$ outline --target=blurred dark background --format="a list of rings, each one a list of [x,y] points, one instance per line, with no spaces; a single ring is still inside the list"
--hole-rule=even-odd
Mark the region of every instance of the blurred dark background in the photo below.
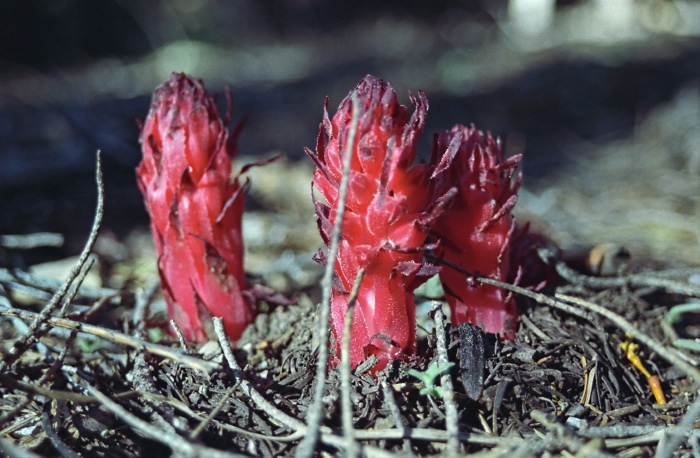
[[[409,104],[407,91],[425,91],[431,104],[423,147],[426,155],[432,133],[464,122],[503,137],[508,155],[525,152],[524,172],[527,189],[543,189],[572,171],[572,160],[586,148],[602,148],[635,136],[643,119],[700,81],[700,13],[698,2],[666,0],[573,1],[535,0],[394,1],[248,0],[165,0],[144,2],[139,0],[0,0],[0,234],[52,231],[67,234],[69,251],[79,249],[93,218],[95,197],[94,168],[96,149],[103,150],[107,193],[104,227],[119,236],[146,224],[146,215],[132,173],[140,158],[136,119],[146,117],[151,91],[176,70],[203,79],[209,90],[219,92],[229,85],[233,91],[234,119],[250,116],[241,140],[241,154],[260,157],[280,150],[294,160],[304,161],[303,147],[313,147],[325,97],[330,96],[330,110],[368,73],[392,82],[403,103]]]

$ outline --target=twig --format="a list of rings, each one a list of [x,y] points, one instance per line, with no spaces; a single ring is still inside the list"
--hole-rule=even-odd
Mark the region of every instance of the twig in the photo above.
[[[270,416],[281,424],[293,430],[301,431],[305,431],[306,427],[304,423],[280,410],[260,394],[243,376],[243,372],[234,356],[223,326],[223,321],[218,317],[213,319],[214,329],[225,358],[231,369],[237,383],[240,383],[241,390],[265,411]]]
[[[15,269],[0,268],[0,282],[9,284],[12,288],[22,290],[36,297],[47,298],[52,296],[45,291],[55,291],[60,288],[63,283],[62,281]],[[111,297],[110,302],[115,303],[119,303],[122,293],[118,290],[107,288],[99,288],[88,286],[81,286],[78,292],[78,297],[89,300],[98,300],[107,297]]]
[[[60,438],[54,429],[51,423],[50,410],[52,402],[51,401],[47,401],[44,406],[41,419],[42,428],[52,445],[61,456],[65,458],[80,458],[80,456],[76,453],[64,442]]]
[[[447,456],[458,456],[460,447],[459,438],[458,410],[454,398],[454,391],[449,370],[446,370],[441,376],[441,384],[443,401],[445,405],[445,423],[447,434]],[[449,364],[449,360],[447,352],[447,341],[444,326],[444,315],[442,309],[442,304],[434,301],[432,311],[436,327],[437,343],[437,355],[439,367],[444,367]]]
[[[51,299],[31,323],[27,332],[18,339],[7,353],[6,357],[0,362],[0,373],[4,373],[11,364],[32,344],[34,340],[38,340],[37,336],[37,332],[40,326],[47,320],[58,304],[65,296],[70,286],[79,274],[89,255],[93,247],[97,237],[101,223],[104,210],[104,185],[102,177],[101,160],[101,152],[98,150],[96,154],[96,179],[98,192],[96,213],[90,233],[90,235],[82,251],[77,262],[60,288],[56,291]]]
[[[0,417],[0,425],[4,425],[9,422],[13,420],[25,412],[25,408],[34,401],[34,396],[26,396],[25,399],[21,400],[17,405]],[[0,450],[2,450],[2,445],[0,442]]]
[[[63,305],[56,315],[56,316],[61,317],[65,316],[68,308],[75,297],[80,287],[81,286],[90,270],[93,266],[95,262],[95,258],[89,255],[86,261],[79,271],[75,279],[72,283],[63,301]]]
[[[73,347],[73,343],[77,335],[77,331],[71,331],[68,337],[63,344],[64,345],[59,355],[37,381],[37,385],[44,385],[48,381],[52,380],[58,370],[66,367],[64,364],[65,359]]]
[[[91,396],[95,398],[107,409],[138,432],[145,437],[163,444],[167,446],[172,450],[182,456],[193,457],[199,456],[237,458],[241,458],[246,455],[235,454],[197,445],[178,435],[159,430],[151,424],[144,421],[132,414],[128,411],[95,388],[87,384],[85,388]]]
[[[585,427],[575,430],[577,435],[587,438],[600,438],[604,439],[619,438],[647,435],[664,431],[668,429],[677,429],[679,426],[647,425],[613,424],[615,425]]]
[[[551,338],[547,334],[534,324],[530,318],[527,315],[523,314],[519,316],[520,319],[527,328],[544,342],[551,340]]]
[[[2,452],[4,456],[11,458],[40,458],[40,456],[30,451],[25,448],[18,446],[12,441],[1,436],[0,441],[0,452]]]
[[[437,429],[398,427],[397,428],[376,430],[355,430],[356,440],[370,441],[385,440],[403,440],[409,445],[404,449],[410,451],[410,440],[430,442],[446,442],[448,438],[446,431]],[[236,433],[265,440],[283,442],[292,442],[300,439],[305,432],[305,428],[285,436],[273,436],[257,433],[213,420],[212,422],[218,426]],[[516,437],[501,437],[480,434],[460,433],[459,438],[463,442],[477,445],[494,446],[521,441],[523,439]],[[324,426],[320,429],[322,442],[342,448],[345,444],[342,435],[342,430],[335,430]],[[363,446],[363,452],[368,456],[383,456],[382,451],[375,447]],[[204,418],[191,411],[185,412],[194,419],[201,422]],[[182,409],[183,405],[179,402],[178,406]]]
[[[296,432],[286,436],[271,436],[259,434],[214,421],[217,425],[238,433],[266,440],[285,442],[299,440],[306,432],[306,425],[301,421],[289,416],[270,403],[244,379],[238,378],[242,390],[274,419]],[[388,440],[415,440],[431,442],[445,442],[449,439],[445,431],[432,429],[403,427],[383,430],[355,430],[356,439],[365,441]],[[104,403],[101,397],[95,394],[95,388],[85,388],[89,395],[46,388],[25,383],[0,373],[0,383],[13,389],[42,396],[59,401],[69,401],[75,403]],[[173,406],[199,422],[206,421],[205,417],[200,416],[180,401],[164,396],[142,391],[130,391],[114,395],[116,399],[147,398]],[[467,443],[481,445],[494,446],[509,442],[522,440],[518,438],[503,438],[491,436],[460,433],[459,439]],[[342,449],[346,444],[341,431],[322,426],[320,439],[325,443]],[[219,324],[220,328],[216,335],[227,345],[228,350],[224,352],[234,373],[243,374],[234,357],[224,333],[223,326]],[[362,450],[367,456],[374,457],[392,456],[391,454],[378,448],[364,445]],[[153,429],[151,424],[148,428]]]
[[[314,402],[309,406],[306,417],[308,428],[307,433],[294,454],[298,458],[310,458],[313,453],[317,441],[323,415],[323,402],[327,371],[330,308],[335,261],[337,256],[350,174],[350,168],[359,118],[358,96],[355,90],[351,97],[353,113],[345,147],[343,162],[342,176],[337,203],[336,216],[327,259],[327,263],[322,282],[323,289],[318,330],[319,347],[316,377],[314,391]]]
[[[619,315],[601,306],[579,298],[562,294],[555,294],[555,298],[572,303],[594,312],[610,320],[632,338],[647,346],[653,351],[668,362],[684,370],[696,383],[700,382],[700,370],[680,358],[673,352],[669,350],[662,344],[641,331],[628,321]]]
[[[253,438],[284,443],[297,441],[303,437],[303,433],[297,431],[285,436],[275,436],[259,433],[235,426],[215,419],[210,419],[211,423],[217,427],[238,434]],[[195,414],[193,418],[201,422],[205,420],[205,419]]]
[[[582,452],[585,446],[573,433],[571,429],[566,427],[543,412],[538,410],[530,411],[530,417],[550,431],[550,436],[556,446],[565,446],[574,452]],[[595,451],[589,451],[585,456],[596,458],[612,458],[614,455],[597,450]],[[539,444],[543,444],[545,441],[538,441]]]
[[[181,330],[179,328],[175,320],[170,320],[170,325],[174,330],[181,348],[184,353],[187,354],[188,352],[185,340]]]
[[[24,235],[0,235],[0,246],[12,249],[31,249],[39,247],[59,247],[63,245],[64,241],[64,237],[62,234],[54,233],[42,232]]]
[[[139,288],[136,292],[135,297],[135,303],[133,315],[134,331],[134,335],[141,338],[145,338],[146,334],[146,321],[148,307],[157,291],[160,289],[160,281],[155,281],[146,289]]]
[[[660,429],[659,431],[647,434],[618,439],[605,439],[604,442],[605,446],[610,449],[623,448],[628,448],[636,446],[656,444],[662,446],[661,441],[664,437],[665,431]]]
[[[132,369],[130,373],[134,390],[146,392],[159,396],[160,392],[150,372],[150,366],[146,361],[146,354],[142,353],[138,353],[135,358]],[[154,420],[160,427],[174,433],[173,425],[164,418],[166,417],[172,419],[174,416],[172,405],[166,408],[163,416],[161,413],[164,409],[159,409],[155,401],[146,397],[143,406],[143,412]]]
[[[196,440],[201,433],[204,429],[211,421],[223,408],[228,400],[234,392],[238,387],[240,383],[236,383],[230,388],[226,392],[222,398],[212,411],[205,417],[207,418],[202,419],[195,429],[191,432],[190,436],[190,440]]]
[[[453,263],[426,253],[426,257],[434,262],[443,264],[463,274],[480,282],[503,288],[527,297],[529,297],[540,303],[551,306],[572,315],[594,322],[594,317],[590,314],[577,308],[553,299],[544,294],[503,282],[469,272]]]
[[[588,276],[580,273],[571,268],[564,261],[555,261],[555,267],[558,274],[571,283],[577,284],[596,289],[602,289],[620,287],[627,285],[631,286],[644,287],[665,288],[668,292],[690,296],[700,297],[700,286],[667,278],[660,278],[660,276],[643,273],[617,277],[602,277]],[[540,249],[537,254],[546,262],[551,263],[554,259],[554,254],[550,251],[546,249]]]
[[[142,352],[148,352],[177,362],[209,374],[220,368],[220,364],[190,356],[166,346],[151,343],[122,333],[97,326],[86,324],[63,318],[48,317],[45,321],[48,325],[69,329],[96,336],[100,338],[117,344],[124,345],[134,348]],[[12,308],[0,308],[0,316],[6,316],[17,317],[25,321],[30,321],[35,320],[38,314],[33,312]]]
[[[688,432],[692,430],[696,421],[700,418],[700,397],[698,397],[690,407],[676,428],[666,430],[670,436],[663,447],[658,447],[654,458],[666,458],[671,457],[683,441]]]
[[[447,442],[448,438],[448,433],[442,430],[422,428],[405,428],[401,429],[371,430],[356,430],[356,440],[398,440],[405,439],[418,440],[432,442]],[[516,437],[501,437],[481,434],[475,435],[470,433],[460,432],[458,437],[460,441],[472,444],[493,446],[520,441],[523,439]]]
[[[347,444],[345,453],[347,458],[355,458],[358,454],[358,447],[354,438],[353,415],[353,409],[351,397],[351,372],[350,347],[352,320],[354,315],[354,309],[360,287],[364,273],[364,268],[359,270],[354,283],[348,301],[348,306],[346,314],[344,318],[344,329],[342,338],[340,370],[341,380],[341,399],[342,425],[345,439]]]
[[[0,374],[0,382],[3,386],[30,394],[43,396],[50,399],[54,399],[60,401],[70,401],[76,403],[90,403],[95,401],[94,399],[83,394],[60,390],[54,390],[38,385],[34,385],[18,380],[5,374]]]
[[[471,273],[453,264],[443,260],[442,263],[482,283],[502,288],[531,298],[541,303],[582,318],[593,321],[592,315],[587,312],[592,312],[608,319],[625,332],[631,335],[634,339],[647,346],[668,362],[682,369],[697,382],[700,382],[700,370],[684,361],[659,342],[643,333],[628,321],[619,315],[596,304],[574,297],[556,293],[555,300],[543,294],[486,277]],[[565,300],[585,309],[585,311],[561,301]]]
[[[395,399],[392,390],[386,382],[381,382],[382,391],[385,402],[387,404],[396,428],[399,430],[406,431],[405,423]],[[404,439],[402,444],[404,453],[411,454],[411,444],[408,439]]]

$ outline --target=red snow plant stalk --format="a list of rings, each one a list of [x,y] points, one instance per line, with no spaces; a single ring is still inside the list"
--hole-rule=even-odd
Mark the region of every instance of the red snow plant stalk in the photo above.
[[[315,201],[320,231],[326,244],[329,244],[339,202],[342,157],[347,153],[347,141],[353,115],[359,109],[359,120],[352,155],[351,169],[340,243],[335,267],[336,277],[332,293],[331,324],[338,355],[350,291],[360,268],[366,269],[358,294],[351,328],[350,357],[353,366],[373,354],[380,359],[374,370],[382,369],[389,361],[415,352],[415,334],[416,322],[413,292],[425,278],[428,268],[422,264],[424,245],[431,223],[442,207],[431,191],[430,168],[425,164],[414,165],[418,137],[422,132],[428,105],[423,93],[411,98],[416,107],[412,115],[405,106],[399,104],[391,85],[367,75],[355,89],[359,106],[353,106],[350,94],[341,104],[331,121],[326,111],[317,142],[316,153],[306,150],[317,166],[313,183],[324,201]]]
[[[472,127],[457,125],[452,130],[444,132],[437,137],[431,162],[437,163],[439,155],[445,153],[434,171],[439,188],[446,189],[456,186],[458,190],[449,207],[436,221],[433,231],[440,243],[436,252],[441,258],[469,272],[481,274],[500,281],[506,281],[509,270],[510,246],[515,223],[510,213],[516,202],[520,176],[513,180],[513,175],[523,156],[517,155],[504,160],[500,141]],[[439,272],[451,310],[453,326],[466,322],[482,325],[487,332],[500,334],[507,338],[514,338],[515,326],[517,316],[513,297],[501,288],[479,283],[469,284],[465,275],[446,265]]]
[[[236,152],[237,131],[230,133],[226,126],[230,117],[230,110],[225,120],[221,119],[212,96],[206,92],[202,82],[174,72],[169,80],[155,90],[148,116],[143,126],[140,139],[144,157],[137,169],[138,183],[151,218],[151,230],[159,257],[158,264],[164,294],[170,315],[187,339],[202,342],[208,339],[212,316],[222,318],[227,334],[236,340],[253,317],[251,305],[242,293],[245,283],[241,229],[244,193],[237,177],[232,179],[232,158]]]

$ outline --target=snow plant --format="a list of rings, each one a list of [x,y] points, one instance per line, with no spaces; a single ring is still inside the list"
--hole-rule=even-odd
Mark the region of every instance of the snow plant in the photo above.
[[[510,266],[512,238],[516,227],[511,211],[517,202],[517,192],[521,179],[521,174],[514,180],[514,174],[523,156],[519,155],[504,159],[500,140],[471,126],[458,125],[449,130],[439,134],[434,144],[431,163],[437,163],[434,175],[438,182],[438,190],[456,187],[458,191],[447,209],[438,219],[433,228],[433,235],[439,242],[436,254],[445,261],[469,272],[481,274],[500,281],[506,281]],[[498,334],[509,339],[514,339],[517,314],[513,296],[502,288],[468,281],[464,274],[445,265],[440,271],[440,277],[450,309],[453,326],[466,322],[481,326],[486,332]]]
[[[380,360],[373,370],[384,368],[389,361],[407,356],[416,352],[416,321],[413,291],[437,270],[423,264],[423,254],[430,229],[449,197],[449,189],[441,195],[435,193],[436,180],[431,178],[433,171],[427,163],[413,165],[416,160],[418,139],[423,130],[428,104],[423,92],[411,98],[416,110],[411,113],[407,107],[399,104],[391,84],[367,75],[356,87],[358,106],[353,106],[351,93],[342,102],[331,120],[326,107],[317,142],[315,153],[307,149],[307,153],[316,165],[313,183],[321,198],[314,200],[320,233],[328,246],[339,203],[342,158],[348,149],[348,136],[354,113],[359,112],[357,131],[351,154],[352,158],[341,239],[334,268],[336,273],[331,302],[331,326],[338,356],[350,292],[358,272],[363,268],[364,276],[359,288],[351,328],[350,359],[353,366],[374,354]]]
[[[428,106],[426,95],[410,96],[415,108],[413,113],[399,103],[391,84],[367,75],[354,89],[360,106],[352,106],[352,93],[344,99],[331,120],[326,108],[315,151],[306,150],[316,166],[313,185],[321,197],[314,199],[320,233],[328,247],[338,205],[342,158],[346,151],[348,133],[353,115],[358,109],[359,117],[338,255],[334,266],[336,275],[331,301],[331,326],[338,355],[350,291],[359,270],[364,267],[364,275],[357,297],[350,338],[350,358],[353,366],[374,354],[380,361],[372,370],[382,369],[389,361],[414,354],[416,349],[416,321],[413,291],[439,269],[423,262],[425,250],[460,268],[504,281],[509,270],[509,247],[515,226],[510,211],[516,203],[519,178],[513,178],[521,156],[504,159],[500,141],[474,128],[459,125],[436,136],[430,162],[415,164],[418,139],[423,130]],[[466,321],[483,326],[486,331],[513,338],[516,314],[514,300],[501,289],[475,282],[467,283],[467,275],[443,264],[439,271],[451,310],[453,327]]]
[[[157,252],[162,288],[170,315],[187,340],[201,342],[209,340],[212,317],[222,317],[226,333],[234,340],[239,338],[245,327],[254,317],[253,306],[245,293],[246,279],[243,264],[243,246],[241,226],[244,203],[244,187],[237,176],[232,176],[232,159],[237,151],[238,128],[231,132],[227,127],[231,113],[230,107],[225,119],[221,118],[215,104],[215,98],[206,91],[202,82],[183,74],[173,73],[169,80],[155,90],[148,115],[142,127],[140,138],[143,158],[137,169],[138,185],[144,197]]]

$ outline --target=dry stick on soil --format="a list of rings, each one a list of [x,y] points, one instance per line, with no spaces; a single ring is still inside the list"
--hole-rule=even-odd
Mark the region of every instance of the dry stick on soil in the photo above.
[[[699,430],[679,425],[675,426],[615,424],[615,425],[596,427],[590,427],[576,431],[577,436],[593,439],[604,439],[605,446],[610,449],[659,443],[664,435],[678,435],[681,437],[688,435],[692,437],[700,437]],[[689,418],[697,418],[698,411],[692,412],[693,406],[684,417],[682,422]],[[667,445],[663,446],[660,443],[656,453],[659,454],[662,450],[666,450]],[[672,450],[677,450],[678,444]],[[697,414],[694,416],[690,415],[693,413]]]
[[[555,262],[555,266],[558,274],[571,283],[577,284],[596,289],[602,289],[620,287],[627,285],[631,286],[644,287],[664,288],[669,292],[694,297],[700,297],[700,286],[696,286],[692,284],[684,282],[649,274],[635,274],[618,277],[596,277],[584,275],[577,272],[571,268],[562,261],[554,261],[556,256],[549,250],[545,249],[541,249],[537,251],[541,259],[548,263]],[[663,275],[664,271],[659,273]]]
[[[96,154],[96,179],[98,191],[96,213],[89,237],[80,255],[78,260],[66,279],[40,313],[36,317],[29,327],[26,333],[19,338],[8,352],[5,358],[0,363],[0,373],[6,372],[8,366],[15,362],[20,355],[36,340],[38,340],[38,331],[41,325],[46,322],[49,317],[59,303],[66,295],[70,286],[79,274],[89,255],[95,243],[98,234],[102,219],[104,210],[104,185],[102,177],[101,160],[101,152],[98,150]]]
[[[353,416],[353,408],[351,398],[351,370],[350,351],[351,329],[355,304],[364,273],[364,268],[361,268],[358,272],[348,299],[348,306],[346,314],[344,318],[344,327],[342,339],[340,368],[341,384],[341,400],[342,422],[343,431],[346,442],[345,457],[352,458],[358,456],[359,449],[354,437]]]
[[[146,361],[146,355],[140,352],[134,360],[131,372],[131,384],[134,390],[151,393],[157,396],[161,395],[150,372],[151,367]],[[172,406],[168,406],[164,408],[159,407],[156,401],[144,397],[142,402],[144,414],[150,417],[159,426],[164,429],[174,432],[172,421],[166,420],[166,417],[171,419],[175,416]]]
[[[184,353],[187,354],[188,352],[185,340],[181,330],[179,328],[175,320],[170,320],[170,325],[174,330],[181,348]]]
[[[156,396],[161,396],[161,392],[158,387],[151,372],[152,367],[147,361],[147,355],[141,352],[136,355],[129,374],[131,377],[131,386],[136,390],[150,393]],[[132,319],[134,324],[132,333],[134,337],[146,340],[147,335],[146,328],[146,318],[147,308],[155,293],[154,288],[151,288],[148,292],[142,289],[137,290],[135,297],[135,305]],[[175,415],[172,404],[163,408],[159,406],[155,400],[145,397],[141,401],[145,415],[151,417],[160,427],[174,433],[173,423]],[[154,283],[159,286],[159,281]]]
[[[0,246],[5,248],[16,249],[31,249],[39,247],[58,247],[62,246],[64,242],[64,238],[62,234],[54,233],[32,233],[34,234],[20,235],[0,235]]]
[[[59,289],[63,283],[62,281],[45,277],[16,269],[10,269],[0,268],[0,282],[9,284],[14,289],[22,290],[35,297],[44,298],[49,298],[53,295],[45,291],[55,291]],[[118,290],[107,288],[99,288],[87,286],[80,286],[78,297],[90,300],[98,300],[106,297],[110,297],[110,302],[119,303],[122,294]]]
[[[42,386],[47,381],[52,379],[58,369],[63,367],[64,360],[72,347],[71,343],[75,337],[77,333],[72,332],[69,336],[64,347],[59,355],[55,360],[36,382],[36,386]],[[12,420],[24,412],[26,407],[33,401],[35,392],[26,391],[19,389],[26,392],[25,400],[21,402],[3,415],[0,419],[0,426]],[[0,374],[0,384],[9,387],[15,382],[15,378]]]
[[[148,307],[156,294],[160,289],[160,281],[155,281],[146,289],[139,288],[134,296],[135,302],[132,321],[133,323],[135,336],[142,338],[146,338],[146,328]]]
[[[40,456],[23,447],[16,445],[14,441],[9,439],[5,439],[4,434],[0,439],[0,450],[4,455],[4,456],[20,458],[41,458]]]
[[[352,387],[350,383],[351,376],[350,357],[350,339],[352,324],[352,320],[355,310],[355,304],[362,279],[365,273],[365,269],[360,269],[357,273],[348,302],[348,310],[345,315],[345,321],[343,324],[343,340],[340,352],[340,388],[343,429],[343,433],[346,443],[345,456],[352,458],[358,455],[359,450],[355,438],[355,428],[353,427],[352,402],[350,394]]]
[[[410,441],[447,442],[447,432],[442,430],[422,428],[405,428],[399,428],[376,430],[355,430],[357,440],[369,441],[392,440],[403,440],[405,454],[410,455]],[[286,436],[273,436],[257,433],[220,422],[212,419],[212,423],[221,428],[235,433],[265,440],[281,442],[292,442],[299,439],[304,433],[298,431]],[[467,433],[460,433],[460,440],[472,444],[487,446],[496,446],[517,443],[524,439],[517,437],[500,437],[489,435],[474,435]],[[340,435],[343,431],[333,430],[324,426],[321,430],[321,440],[325,443],[342,448],[344,444],[344,440]],[[374,447],[364,446],[363,451],[367,457],[394,456],[396,455]],[[192,412],[187,412],[194,420],[202,421],[202,417]]]
[[[540,447],[545,446],[543,449],[538,449],[537,453],[550,452],[554,452],[544,445],[548,442],[557,448],[565,446],[570,451],[578,453],[585,451],[586,446],[578,437],[574,436],[573,431],[560,423],[542,411],[538,410],[530,411],[530,417],[548,430],[549,434],[537,442]],[[614,455],[598,450],[589,450],[584,456],[592,458],[612,458]]]
[[[296,458],[310,458],[315,448],[323,416],[323,402],[327,371],[330,309],[335,261],[337,256],[348,187],[352,156],[359,119],[358,98],[357,92],[353,91],[351,100],[353,113],[343,160],[342,178],[339,189],[338,204],[330,246],[327,258],[327,263],[322,282],[323,291],[318,330],[319,347],[314,395],[314,402],[309,408],[307,414],[308,432],[295,452]]]
[[[556,294],[554,299],[540,293],[468,272],[453,264],[443,260],[443,264],[460,272],[480,282],[502,288],[533,299],[538,302],[591,321],[589,311],[607,318],[632,338],[647,346],[665,360],[686,372],[696,383],[700,382],[700,370],[686,362],[659,342],[645,334],[619,315],[599,305],[571,296],[560,294]],[[583,311],[562,301],[569,302],[584,309]]]
[[[445,423],[447,434],[447,449],[446,451],[448,456],[458,456],[460,447],[459,436],[459,421],[457,408],[454,397],[454,391],[450,374],[447,369],[441,376],[441,385],[443,397],[443,401],[445,405]],[[432,310],[436,327],[437,343],[437,354],[439,367],[445,367],[449,364],[449,360],[447,352],[447,341],[444,328],[444,315],[442,309],[442,304],[434,301]]]
[[[663,447],[660,446],[657,450],[654,458],[670,458],[683,441],[685,436],[693,429],[694,424],[700,417],[700,397],[698,397],[687,411],[680,423],[673,429],[666,430],[666,433],[671,435]]]
[[[213,318],[214,329],[219,341],[220,346],[235,378],[236,382],[240,384],[241,390],[272,418],[283,425],[298,432],[298,438],[301,438],[306,431],[306,424],[280,410],[266,399],[256,390],[251,385],[244,377],[243,371],[234,356],[227,338],[225,332],[221,318]]]
[[[34,401],[34,396],[25,396],[25,399],[21,401],[10,410],[3,414],[0,418],[0,427],[13,420],[25,412],[25,408]],[[9,377],[7,378],[11,381],[15,379]],[[0,438],[4,437],[4,435],[0,435]],[[3,449],[0,445],[0,451]],[[3,385],[7,385],[1,381]],[[1,373],[0,377],[2,377]]]
[[[58,289],[64,288],[64,304],[58,314],[64,314],[67,308],[79,290],[86,275],[94,261],[85,262],[88,258],[91,247],[94,243],[93,233],[96,237],[103,211],[103,196],[104,192],[101,174],[100,152],[98,150],[97,155],[97,170],[98,200],[96,216],[91,233],[91,237],[85,247],[83,253],[85,257],[80,259],[70,274],[76,274],[72,281],[70,278]],[[71,343],[76,336],[76,332],[72,331],[65,343],[64,348],[57,359],[41,377],[37,382],[37,386],[42,386],[46,381],[51,379],[57,370],[61,365],[71,347]],[[33,397],[30,394],[25,402],[21,404],[11,411],[5,414],[0,420],[0,424],[4,424],[9,421],[21,412],[29,403]],[[39,336],[34,334],[29,327],[24,335],[30,336],[30,332],[38,342]],[[60,298],[54,302],[53,308],[60,302]],[[33,323],[41,322],[41,318],[37,318]],[[0,363],[0,367],[4,367],[5,361]],[[9,382],[6,380],[3,384],[7,386]],[[58,297],[58,291],[53,297]],[[17,357],[22,354],[18,353]]]
[[[222,398],[216,406],[204,419],[200,421],[199,425],[191,432],[190,436],[190,440],[196,440],[199,435],[204,429],[224,407],[229,399],[241,383],[237,382],[230,388],[226,392]]]
[[[97,398],[85,394],[59,390],[54,390],[37,385],[33,385],[28,383],[19,381],[14,378],[0,373],[0,383],[14,390],[22,391],[28,394],[37,395],[58,401],[75,403],[80,404],[89,404],[100,403]],[[145,399],[155,401],[175,408],[181,412],[200,422],[206,420],[182,402],[174,398],[145,391],[136,391],[132,390],[113,395],[113,399]],[[269,437],[265,436],[266,439],[275,439]]]
[[[179,456],[191,457],[200,456],[214,457],[241,458],[246,455],[235,454],[203,446],[197,445],[178,435],[161,430],[133,415],[119,404],[92,386],[86,385],[85,387],[89,394],[98,400],[104,407],[145,437],[163,444],[167,446]]]
[[[44,406],[41,419],[42,428],[44,432],[54,448],[59,452],[62,457],[67,458],[80,458],[80,456],[76,453],[64,442],[60,438],[57,433],[53,428],[52,422],[50,417],[50,413],[52,401],[47,401]],[[60,423],[60,409],[58,412],[59,418],[59,425]]]
[[[92,335],[114,343],[131,347],[143,352],[148,352],[160,356],[201,371],[207,375],[220,368],[220,364],[190,356],[166,346],[151,343],[119,332],[97,326],[86,324],[63,318],[48,317],[45,322],[51,326],[65,328]],[[11,308],[4,308],[0,307],[0,316],[7,316],[16,317],[28,322],[37,319],[38,314],[33,312]]]
[[[384,397],[385,403],[388,407],[397,430],[406,431],[405,423],[401,415],[401,412],[395,399],[392,390],[386,382],[381,382],[382,392]],[[411,444],[408,439],[404,438],[402,442],[403,448],[403,453],[411,455]]]
[[[668,362],[675,365],[685,371],[696,383],[700,383],[700,370],[680,358],[661,343],[644,333],[629,322],[619,315],[597,304],[575,297],[563,294],[555,294],[555,298],[567,302],[575,304],[594,312],[610,320],[632,338],[647,346],[653,351]]]
[[[74,299],[80,287],[84,281],[95,262],[94,256],[89,256],[85,263],[80,270],[78,275],[73,282],[63,301],[61,308],[55,316],[61,317],[65,316],[68,308]]]

